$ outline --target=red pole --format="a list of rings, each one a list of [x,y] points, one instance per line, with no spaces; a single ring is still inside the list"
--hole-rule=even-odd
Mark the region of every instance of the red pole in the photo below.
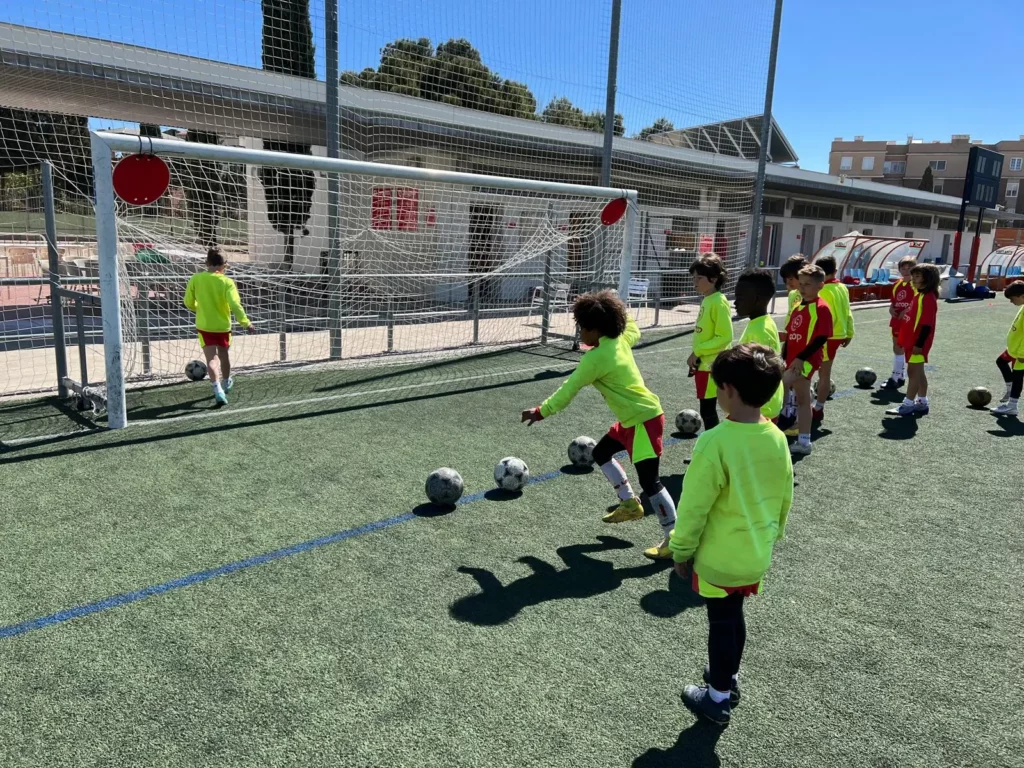
[[[977,223],[975,234],[972,243],[970,259],[967,278],[968,282],[973,283],[975,274],[980,247],[980,236],[985,209],[979,209],[979,213]]]
[[[955,274],[958,270],[960,259],[961,241],[962,235],[961,231],[958,229],[955,234],[954,238],[953,253],[953,259],[951,267],[951,271]]]

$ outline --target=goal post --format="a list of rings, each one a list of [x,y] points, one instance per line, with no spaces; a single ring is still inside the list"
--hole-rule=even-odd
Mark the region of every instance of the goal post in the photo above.
[[[573,339],[569,296],[596,288],[613,287],[628,301],[638,206],[636,190],[404,166],[233,146],[90,131],[95,188],[108,423],[114,429],[127,425],[125,390],[130,383],[182,375],[185,363],[197,354],[191,319],[180,303],[189,276],[202,268],[208,244],[226,245],[229,267],[257,333],[232,348],[232,369],[240,370],[369,359],[398,354],[444,354],[478,347],[544,343],[551,337]],[[172,190],[148,209],[129,206],[115,198],[112,177],[115,156],[141,152],[168,159],[172,167]],[[227,169],[234,169],[236,197],[210,204],[211,188],[228,189]],[[226,235],[223,210],[234,209],[231,235]],[[292,216],[296,197],[306,201],[301,216]],[[138,264],[144,254],[160,264]]]

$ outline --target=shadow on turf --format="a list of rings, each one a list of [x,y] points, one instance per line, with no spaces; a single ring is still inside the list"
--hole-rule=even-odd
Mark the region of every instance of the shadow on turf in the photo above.
[[[878,434],[881,438],[889,440],[905,440],[914,438],[918,430],[918,418],[909,418],[898,416],[887,417],[882,419],[882,431]]]
[[[697,720],[693,725],[681,732],[675,744],[667,749],[652,748],[637,758],[632,764],[632,768],[718,768],[722,763],[715,750],[724,728],[703,720]]]
[[[674,618],[690,608],[698,607],[703,604],[703,600],[693,589],[690,580],[681,578],[673,571],[669,575],[668,589],[653,591],[642,597],[640,603],[642,609],[647,613],[658,618]]]
[[[992,430],[987,430],[991,435],[999,437],[1003,437],[1024,436],[1024,422],[1021,422],[1017,417],[1011,416],[995,416],[995,420],[1000,429]]]
[[[890,406],[902,402],[904,398],[904,393],[898,390],[875,389],[871,394],[871,404],[879,406]]]
[[[493,626],[507,623],[525,608],[552,600],[588,598],[615,590],[627,579],[648,577],[663,571],[671,565],[667,562],[655,562],[624,568],[616,568],[612,563],[588,557],[590,553],[633,548],[632,543],[610,536],[597,536],[598,543],[570,545],[558,548],[555,552],[567,568],[561,569],[534,556],[524,556],[517,560],[532,569],[532,574],[503,585],[490,570],[460,565],[458,572],[472,576],[482,591],[457,599],[448,610],[453,619],[482,626]]]

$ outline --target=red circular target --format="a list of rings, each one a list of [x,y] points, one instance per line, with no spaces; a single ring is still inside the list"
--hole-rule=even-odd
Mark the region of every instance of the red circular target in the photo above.
[[[606,204],[601,213],[601,221],[603,225],[608,226],[616,223],[623,215],[626,211],[628,202],[625,197],[615,199]]]
[[[134,154],[122,158],[113,169],[113,187],[119,198],[132,205],[142,206],[150,204],[160,198],[168,188],[170,180],[170,172],[166,163],[158,156],[147,154]]]

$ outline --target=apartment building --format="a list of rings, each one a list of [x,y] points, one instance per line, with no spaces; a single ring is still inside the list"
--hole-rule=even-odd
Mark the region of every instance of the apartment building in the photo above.
[[[969,153],[972,146],[980,146],[998,152],[1006,157],[998,202],[1005,210],[1013,212],[1024,210],[1024,205],[1018,204],[1024,173],[1024,134],[1016,140],[1006,140],[988,144],[964,134],[956,134],[948,142],[920,140],[908,135],[906,142],[886,141],[865,141],[863,136],[855,136],[852,141],[837,138],[832,143],[829,159],[829,174],[918,189],[926,169],[930,167],[932,172],[932,192],[960,198],[963,192]]]

